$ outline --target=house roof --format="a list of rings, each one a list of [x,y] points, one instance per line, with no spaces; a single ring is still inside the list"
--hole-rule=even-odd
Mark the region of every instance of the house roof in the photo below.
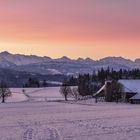
[[[124,87],[124,92],[133,93],[131,92],[136,93],[140,93],[140,80],[119,80],[118,82],[122,84]]]
[[[104,85],[93,95],[95,96],[99,95],[105,88],[105,85]]]

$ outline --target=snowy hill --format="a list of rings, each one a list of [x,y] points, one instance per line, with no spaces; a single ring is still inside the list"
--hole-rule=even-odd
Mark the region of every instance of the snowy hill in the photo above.
[[[90,58],[82,59],[84,58],[79,58],[75,60],[69,58],[65,56],[61,58],[56,59],[52,59],[52,58],[46,56],[42,57],[37,56],[33,55],[26,55],[16,54],[12,54],[8,52],[3,52],[1,53],[0,54],[0,67],[5,68],[11,69],[19,71],[33,72],[43,74],[50,74],[54,75],[57,74],[61,74],[68,75],[73,74],[75,75],[81,73],[92,73],[94,69],[95,71],[98,70],[103,67],[105,69],[109,67],[115,69],[115,70],[124,69],[140,68],[140,59],[136,59],[135,61],[130,60],[120,57],[108,57],[95,61]]]
[[[120,104],[113,103],[101,102],[95,103],[95,99],[86,100],[82,100],[77,102],[71,101],[65,102],[64,99],[59,92],[59,87],[52,88],[46,87],[48,88],[33,89],[31,88],[25,89],[25,93],[24,95],[21,88],[16,88],[11,89],[12,93],[12,97],[7,98],[6,104],[0,104],[0,139],[3,140],[139,140],[140,138],[140,116],[140,105],[135,105],[119,103]]]

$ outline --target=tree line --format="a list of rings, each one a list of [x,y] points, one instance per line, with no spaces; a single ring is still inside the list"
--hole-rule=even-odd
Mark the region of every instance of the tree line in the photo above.
[[[69,88],[74,87],[72,86],[77,87],[77,92],[79,95],[80,96],[91,96],[99,90],[104,84],[106,80],[110,80],[113,81],[112,86],[114,93],[112,95],[111,99],[106,98],[108,99],[106,100],[117,100],[118,98],[115,94],[115,90],[119,90],[122,89],[121,85],[117,84],[117,81],[120,79],[140,79],[140,71],[139,69],[127,70],[121,69],[118,71],[111,69],[109,67],[106,69],[102,68],[96,72],[94,71],[93,70],[93,74],[79,74],[78,77],[71,76],[70,78],[64,81],[62,85],[61,90],[60,92],[64,95],[66,100],[67,100],[67,96],[73,95],[72,89]]]
[[[38,80],[40,79],[34,78],[29,78],[25,84],[23,84],[23,87],[26,88],[32,88],[30,87],[34,88],[47,87],[48,85],[47,81],[45,79],[42,81]]]
[[[105,80],[112,80],[127,79],[140,79],[140,71],[139,69],[135,69],[129,70],[121,69],[118,71],[117,71],[112,68],[111,70],[109,67],[106,69],[102,68],[99,70],[95,72],[95,71],[92,72],[94,73],[90,75],[88,74],[79,74],[79,76],[74,78],[72,75],[68,80],[69,85],[76,86],[77,86],[79,81],[81,78],[85,79],[89,79],[89,76],[91,81],[104,83]]]

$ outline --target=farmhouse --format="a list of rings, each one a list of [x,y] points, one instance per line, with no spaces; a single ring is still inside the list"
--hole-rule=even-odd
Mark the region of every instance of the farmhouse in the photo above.
[[[122,94],[121,92],[122,100],[125,102],[127,102],[131,101],[131,103],[140,103],[140,80],[118,80],[118,84],[119,83],[122,85],[123,89]],[[99,98],[102,97],[102,98],[110,94],[112,94],[112,92],[110,86],[112,81],[106,81],[104,85],[100,88],[100,90],[95,93],[94,96],[98,98],[99,96]]]
[[[104,99],[105,101],[105,97],[110,95],[111,93],[111,89],[110,89],[112,81],[106,81],[104,85],[94,94],[94,97],[102,100]]]
[[[118,82],[122,84],[124,89],[123,93],[124,91],[124,96],[126,100],[127,101],[132,100],[130,101],[135,100],[139,100],[140,98],[140,96],[137,95],[140,94],[140,80],[119,80]]]

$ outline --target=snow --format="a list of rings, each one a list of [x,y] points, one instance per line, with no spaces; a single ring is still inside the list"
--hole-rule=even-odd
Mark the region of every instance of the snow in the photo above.
[[[61,96],[59,92],[59,86],[54,88],[29,89],[25,89],[25,93],[29,98],[25,101],[12,103],[0,104],[0,140],[127,140],[125,139],[134,140],[140,140],[140,120],[139,118],[140,114],[140,110],[139,105],[124,104],[108,103],[101,102],[96,104],[93,99],[83,101],[75,102],[73,101],[65,102]],[[11,89],[14,93],[18,93],[23,95],[22,89]],[[21,98],[21,96],[17,96],[16,100],[20,100],[17,98]],[[43,99],[39,101],[32,99]]]
[[[8,97],[6,101],[7,103],[12,102],[10,103],[16,102],[20,102],[28,100],[28,99],[24,94],[16,93],[12,93],[12,95],[9,99]]]
[[[28,97],[24,94],[22,93],[22,89],[17,89],[11,88],[10,90],[12,94],[10,97],[6,98],[6,103],[12,103],[19,102],[23,102],[28,100]]]
[[[47,83],[48,83],[61,86],[62,84],[62,82],[54,81],[47,81]]]
[[[99,94],[99,93],[105,89],[106,85],[104,85],[93,95],[95,96]]]
[[[124,91],[127,92],[139,93],[140,91],[140,80],[119,80],[119,84],[120,82],[124,87]]]
[[[55,69],[46,69],[49,71],[54,75],[57,74],[63,74],[61,72]]]

